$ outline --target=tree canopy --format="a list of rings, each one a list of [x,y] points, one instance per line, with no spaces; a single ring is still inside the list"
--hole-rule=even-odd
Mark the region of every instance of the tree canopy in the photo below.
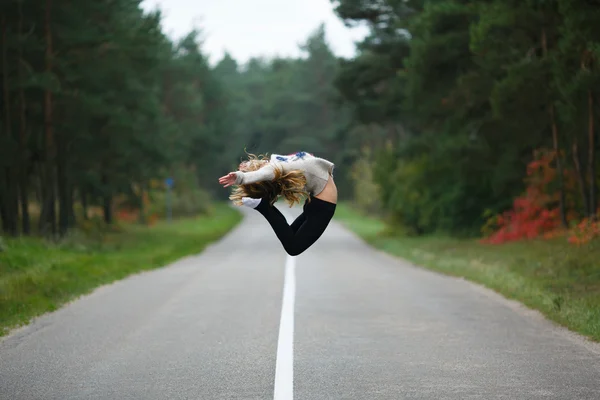
[[[418,234],[438,232],[479,236],[482,225],[497,223],[506,212],[537,220],[545,209],[560,227],[595,218],[598,211],[597,127],[599,96],[600,10],[584,0],[472,0],[331,0],[337,14],[347,25],[368,24],[370,33],[357,45],[355,58],[337,58],[328,44],[325,25],[317,26],[301,45],[302,57],[254,58],[243,64],[227,53],[213,66],[202,48],[202,31],[194,31],[175,41],[161,30],[161,11],[143,12],[137,0],[67,3],[60,0],[6,0],[1,6],[0,214],[3,230],[10,234],[29,234],[33,225],[48,234],[63,234],[80,219],[77,208],[102,207],[104,221],[111,223],[115,209],[123,205],[142,208],[144,195],[167,178],[202,191],[203,195],[187,202],[194,205],[211,198],[225,201],[228,192],[218,186],[217,177],[234,168],[247,153],[310,151],[335,162],[340,198],[389,215],[391,220]]]
[[[441,231],[476,235],[487,219],[510,209],[529,184],[524,178],[528,165],[538,159],[543,149],[550,151],[551,161],[547,168],[555,175],[543,189],[554,196],[543,205],[548,210],[557,208],[561,225],[565,225],[584,217],[594,218],[598,208],[596,189],[598,178],[596,156],[598,149],[596,121],[598,117],[598,52],[600,15],[596,6],[584,1],[502,1],[498,0],[472,1],[447,0],[433,2],[384,0],[376,1],[332,0],[339,16],[349,24],[360,22],[369,24],[371,34],[359,46],[360,52],[355,59],[344,61],[336,83],[346,102],[353,107],[354,124],[375,124],[382,130],[402,124],[388,146],[379,146],[374,153],[375,178],[381,188],[381,205],[393,214],[396,219],[418,233]]]

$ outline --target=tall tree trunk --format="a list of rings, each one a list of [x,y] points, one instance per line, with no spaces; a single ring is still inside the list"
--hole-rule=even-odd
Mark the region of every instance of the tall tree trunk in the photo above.
[[[558,130],[555,115],[554,106],[550,104],[549,108],[549,112],[552,129],[553,144],[553,148],[556,158],[556,165],[558,178],[559,190],[559,207],[560,217],[561,223],[564,228],[568,228],[568,224],[566,216],[566,211],[565,202],[566,204],[564,185],[564,176],[559,145],[558,136]]]
[[[54,185],[54,174],[52,170],[48,170],[48,162],[40,165],[41,189],[41,194],[42,202],[39,223],[39,230],[41,234],[54,236],[57,232],[56,219],[56,198],[55,200],[56,191]]]
[[[52,94],[51,90],[47,88],[44,95],[45,159],[45,178],[42,184],[44,188],[43,193],[43,199],[42,213],[40,217],[40,227],[42,232],[56,234],[55,184],[54,161],[54,145],[53,122],[53,111]],[[45,57],[45,69],[48,76],[51,76],[53,68],[52,60],[53,56],[53,41],[51,25],[51,20],[52,0],[46,0],[45,19],[45,42],[46,46]]]
[[[10,222],[7,207],[9,189],[8,191],[7,171],[0,163],[0,215],[3,231],[8,232],[10,231]],[[2,40],[1,45],[3,79],[2,80],[2,92],[4,100],[4,114],[10,118],[10,111],[6,109],[9,105],[6,100],[8,89],[7,64],[5,61],[7,56],[6,45],[6,37],[7,33],[6,22],[6,17],[2,14],[1,23]],[[3,134],[8,135],[8,130],[3,129]],[[8,143],[9,138],[7,136],[6,143]],[[3,122],[7,123],[9,120],[7,119]]]
[[[76,191],[75,188],[75,184],[72,183],[70,186],[69,195],[70,204],[69,209],[70,213],[69,218],[69,227],[71,228],[75,227],[77,219],[76,217],[75,208],[75,195]]]
[[[587,187],[585,180],[585,174],[581,166],[580,155],[579,151],[578,142],[576,138],[572,148],[573,154],[573,160],[575,168],[580,194],[582,201],[583,210],[586,217],[589,213],[588,194]]]
[[[62,134],[57,137],[57,155],[56,159],[57,165],[57,181],[59,205],[59,233],[62,237],[66,234],[70,226],[70,222],[72,211],[72,202],[70,196],[71,192],[69,189],[69,185],[67,176],[66,159],[64,138]]]
[[[8,215],[6,209],[5,203],[6,199],[5,200],[6,192],[6,185],[5,178],[3,172],[4,172],[3,168],[0,168],[0,223],[3,231],[8,232],[8,225],[7,227],[8,219]]]
[[[29,198],[28,193],[29,188],[28,175],[28,166],[29,160],[27,152],[27,140],[26,113],[26,104],[24,92],[22,85],[23,83],[23,51],[21,42],[23,33],[23,25],[22,0],[18,1],[18,33],[19,37],[18,56],[18,72],[20,84],[19,91],[19,118],[20,122],[19,143],[19,151],[21,158],[19,184],[21,207],[22,233],[26,235],[30,234]]]
[[[112,224],[113,220],[112,205],[112,196],[109,194],[105,194],[103,197],[103,204],[104,220],[106,224]]]
[[[82,206],[84,220],[88,220],[89,219],[88,212],[88,202],[87,200],[88,196],[87,192],[83,189],[81,189],[80,192],[80,198]]]
[[[596,149],[595,140],[594,111],[594,98],[591,90],[588,90],[588,116],[589,120],[588,125],[588,144],[589,148],[588,161],[589,195],[589,215],[591,220],[595,220],[598,207],[596,197],[597,188],[596,187],[596,170],[595,153]]]
[[[140,184],[139,203],[139,223],[141,224],[145,224],[147,223],[146,212],[145,203],[144,199],[146,191],[145,190],[145,184],[143,180],[142,180]]]
[[[2,187],[2,197],[1,201],[3,224],[3,229],[10,235],[18,235],[18,193],[16,183],[15,168],[11,166],[12,162],[8,159],[8,165],[1,170],[4,176],[4,187]],[[4,116],[4,133],[6,136],[6,144],[10,146],[13,142],[12,131],[10,101],[9,83],[8,54],[8,43],[7,39],[8,33],[8,27],[6,15],[2,15],[1,25],[2,31],[2,63]],[[14,154],[9,154],[12,159]]]
[[[27,171],[27,166],[28,160],[24,129],[25,131],[24,122],[24,117],[22,117],[21,122],[20,142],[19,145],[20,147],[21,163],[19,174],[19,195],[21,206],[22,233],[28,236],[31,232],[31,226],[29,210],[29,179]],[[23,96],[20,101],[24,101]]]
[[[555,109],[551,99],[548,108],[548,112],[550,120],[553,143],[553,149],[555,154],[559,188],[559,206],[560,218],[562,226],[566,228],[568,225],[566,215],[564,180],[564,176],[560,152],[558,136],[558,129],[555,114]],[[548,57],[548,51],[547,36],[545,28],[542,28],[541,39],[544,58]]]
[[[106,224],[112,224],[113,219],[112,210],[112,194],[110,193],[109,186],[108,176],[103,172],[101,179],[102,184],[103,188],[103,193],[102,197],[103,199],[103,203],[104,219]]]

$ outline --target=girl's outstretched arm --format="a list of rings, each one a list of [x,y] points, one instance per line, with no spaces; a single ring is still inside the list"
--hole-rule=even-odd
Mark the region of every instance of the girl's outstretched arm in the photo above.
[[[231,186],[236,183],[235,182],[237,177],[235,173],[236,172],[231,172],[226,175],[220,178],[219,179],[219,183],[225,187],[227,187]]]
[[[234,172],[236,175],[235,185],[239,185],[244,184],[249,184],[262,181],[269,181],[275,179],[275,166],[271,164],[268,164],[258,170],[249,172],[245,172],[239,171]]]

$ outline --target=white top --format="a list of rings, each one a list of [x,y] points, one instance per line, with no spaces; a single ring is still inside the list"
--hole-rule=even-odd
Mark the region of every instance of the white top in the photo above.
[[[306,178],[306,190],[311,194],[316,195],[323,191],[333,171],[334,164],[327,160],[317,157],[305,152],[299,152],[292,155],[283,155],[273,154],[268,164],[256,171],[248,172],[236,171],[237,178],[235,183],[236,185],[249,184],[262,181],[271,180],[275,179],[275,168],[278,168],[285,173],[295,170],[300,170]]]

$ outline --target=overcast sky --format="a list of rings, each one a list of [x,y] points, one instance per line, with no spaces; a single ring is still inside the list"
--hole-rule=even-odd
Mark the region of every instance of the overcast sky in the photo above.
[[[308,35],[318,27],[321,22],[325,23],[327,39],[334,53],[340,56],[351,57],[354,53],[354,41],[360,40],[366,32],[365,28],[347,28],[334,13],[330,0],[144,0],[142,6],[148,10],[158,7],[163,11],[163,30],[172,38],[179,38],[187,33],[194,27],[201,28],[204,33],[205,43],[203,47],[204,51],[209,54],[212,63],[218,61],[226,50],[238,61],[244,63],[251,57],[260,55],[269,56],[296,56],[300,54],[298,44],[304,42]]]

